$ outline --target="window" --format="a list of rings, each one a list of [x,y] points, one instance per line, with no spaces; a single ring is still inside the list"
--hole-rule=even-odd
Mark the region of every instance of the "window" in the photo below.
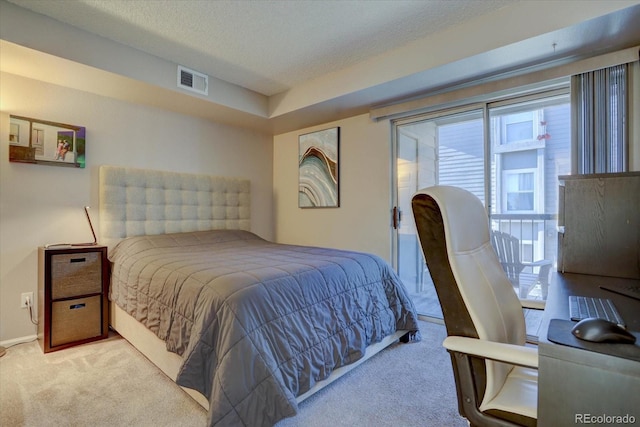
[[[535,208],[535,171],[504,171],[504,185],[505,191],[503,199],[504,201],[504,210],[509,213],[515,213],[534,212]]]
[[[524,150],[529,150],[535,148],[543,148],[547,139],[546,126],[543,109],[529,109],[525,111],[521,111],[521,107],[505,107],[492,109],[491,116],[491,124],[492,128],[491,137],[493,147],[493,151],[498,153],[511,151]]]
[[[517,213],[523,214],[544,213],[545,209],[543,202],[546,188],[545,182],[541,179],[544,175],[545,164],[544,157],[545,149],[533,149],[499,153],[495,155],[495,165],[496,177],[499,181],[496,187],[498,203],[496,213],[512,214]]]
[[[518,142],[523,142],[532,141],[534,138],[534,127],[535,123],[534,118],[534,112],[524,112],[522,113],[512,114],[504,116],[502,118],[503,127],[502,132],[501,144],[512,144]]]

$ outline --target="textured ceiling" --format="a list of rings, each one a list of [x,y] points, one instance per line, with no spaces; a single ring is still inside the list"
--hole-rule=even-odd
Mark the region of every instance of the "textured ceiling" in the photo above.
[[[283,92],[311,79],[342,69],[483,14],[488,13],[516,0],[407,0],[391,1],[381,0],[339,1],[317,0],[200,1],[192,0],[58,0],[54,1],[32,0],[8,0],[12,3],[71,25],[268,96]]]

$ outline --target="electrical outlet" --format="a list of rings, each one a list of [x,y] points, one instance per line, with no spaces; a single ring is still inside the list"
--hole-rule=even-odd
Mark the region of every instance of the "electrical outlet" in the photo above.
[[[34,302],[33,297],[33,292],[27,292],[21,294],[21,308],[26,308],[28,307],[27,302],[27,298],[29,301],[31,306],[33,307]]]

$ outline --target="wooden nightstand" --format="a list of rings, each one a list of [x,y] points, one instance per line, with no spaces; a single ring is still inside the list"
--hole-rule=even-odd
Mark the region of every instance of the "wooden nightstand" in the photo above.
[[[70,248],[48,248],[40,247],[38,253],[39,272],[38,289],[38,339],[42,349],[45,353],[104,338],[108,336],[108,299],[109,269],[106,246],[74,246]]]

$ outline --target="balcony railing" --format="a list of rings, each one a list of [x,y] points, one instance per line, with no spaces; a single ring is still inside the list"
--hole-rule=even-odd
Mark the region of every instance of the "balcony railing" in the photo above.
[[[552,260],[555,264],[557,256],[557,214],[491,214],[491,229],[505,232],[519,239],[520,243],[520,253],[523,261],[530,262],[542,259]]]

